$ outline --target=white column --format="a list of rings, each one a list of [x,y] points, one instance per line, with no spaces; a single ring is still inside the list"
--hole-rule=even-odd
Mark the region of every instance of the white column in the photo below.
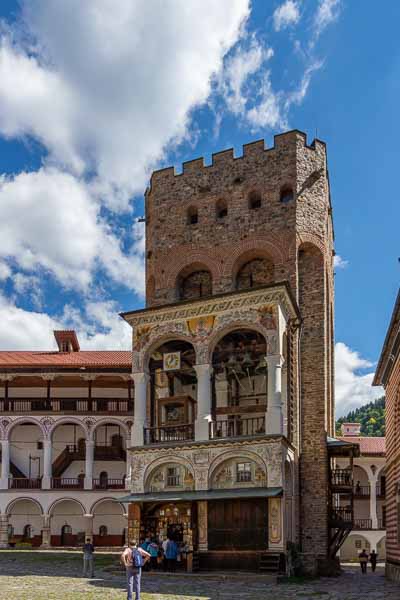
[[[8,548],[8,515],[4,514],[0,515],[0,548],[4,548],[2,549]]]
[[[209,424],[211,420],[211,381],[212,367],[210,364],[194,365],[197,376],[197,417],[195,423],[195,440],[200,441],[209,440]]]
[[[370,516],[372,523],[372,529],[378,529],[377,503],[376,492],[377,481],[377,477],[373,475],[369,478],[370,492]]]
[[[283,434],[283,416],[281,395],[282,381],[282,375],[283,357],[280,355],[268,355],[266,359],[268,366],[268,390],[267,407],[265,429],[267,434]]]
[[[2,440],[1,443],[2,449],[2,453],[1,468],[2,466],[0,485],[0,489],[8,489],[9,483],[10,461],[10,447],[9,440]]]
[[[131,432],[131,446],[144,446],[144,431],[147,421],[147,391],[149,376],[147,372],[143,372],[141,373],[134,373],[132,377],[134,381],[134,423]]]
[[[93,521],[94,515],[90,514],[86,514],[84,515],[85,519],[85,543],[88,538],[92,543],[93,539]]]
[[[85,468],[84,489],[93,489],[93,474],[94,452],[94,441],[90,440],[86,440],[85,464]]]
[[[43,470],[42,485],[42,489],[51,489],[52,469],[52,444],[51,440],[44,439],[43,444],[43,451],[44,449],[43,458]]]
[[[43,518],[42,538],[42,542],[40,547],[44,549],[47,549],[51,547],[51,536],[50,519],[51,519],[50,515],[44,513]]]

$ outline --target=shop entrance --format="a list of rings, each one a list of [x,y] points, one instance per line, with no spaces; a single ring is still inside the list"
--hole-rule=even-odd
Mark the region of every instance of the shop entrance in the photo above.
[[[227,551],[240,550],[252,551],[266,549],[268,541],[267,510],[267,502],[265,498],[255,499],[237,499],[208,501],[208,544],[209,550],[223,550]]]
[[[192,553],[197,544],[197,508],[196,503],[176,503],[144,505],[142,516],[140,537],[142,541],[147,538],[151,540],[155,540],[161,545],[164,540],[168,537],[176,542],[179,550],[178,563],[183,569],[187,569],[187,564],[188,558]]]

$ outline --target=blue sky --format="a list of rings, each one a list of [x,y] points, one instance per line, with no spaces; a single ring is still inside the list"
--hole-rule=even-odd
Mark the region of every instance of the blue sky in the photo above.
[[[152,169],[181,162],[232,146],[240,154],[242,144],[262,137],[271,146],[274,134],[293,127],[307,132],[310,142],[316,134],[327,143],[337,251],[341,258],[336,269],[336,388],[339,413],[373,399],[380,392],[369,387],[399,283],[399,212],[395,184],[399,154],[400,48],[397,29],[400,17],[400,3],[389,0],[378,10],[376,3],[339,0],[244,0],[149,2],[142,0],[95,0],[55,3],[50,0],[23,1],[3,0],[0,5],[0,311],[2,322],[0,345],[2,349],[41,349],[53,347],[52,330],[56,327],[75,327],[84,348],[130,348],[129,332],[116,313],[143,306],[143,227],[135,221],[143,212],[142,195]]]

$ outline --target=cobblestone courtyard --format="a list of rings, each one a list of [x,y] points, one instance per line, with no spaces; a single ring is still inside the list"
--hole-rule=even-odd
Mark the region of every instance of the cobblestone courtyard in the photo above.
[[[322,579],[302,584],[277,584],[270,581],[265,577],[245,574],[232,576],[170,576],[144,575],[142,600],[319,600],[400,600],[400,586],[385,581],[381,567],[375,575],[370,572],[363,578],[356,567],[345,567],[345,573],[338,579]],[[103,599],[112,600],[125,598],[123,573],[118,568],[116,555],[97,555],[96,579],[90,581],[80,577],[81,557],[75,553],[0,551],[0,600],[75,600]]]

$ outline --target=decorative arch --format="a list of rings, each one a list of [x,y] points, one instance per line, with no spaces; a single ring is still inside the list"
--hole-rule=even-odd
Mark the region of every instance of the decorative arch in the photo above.
[[[275,266],[268,256],[256,256],[243,263],[241,267],[237,271],[235,277],[235,288],[238,290],[245,290],[271,284],[275,282]]]
[[[310,233],[302,232],[304,233],[297,233],[296,238],[290,245],[289,250],[289,257],[292,261],[297,258],[298,252],[302,246],[308,245],[310,246],[314,246],[319,249],[319,250],[324,257],[326,256],[327,248],[321,238],[314,234]]]
[[[267,343],[267,331],[261,324],[256,322],[257,315],[256,311],[254,311],[245,317],[242,315],[240,321],[235,321],[228,324],[224,324],[218,327],[218,324],[209,339],[208,346],[208,360],[211,360],[215,349],[218,343],[228,334],[241,329],[252,330],[263,336]]]
[[[69,497],[65,497],[57,499],[49,506],[48,513],[51,516],[56,506],[62,502],[64,502],[69,501],[77,504],[81,508],[83,517],[86,513],[87,514],[85,506],[81,503],[78,499]]]
[[[194,468],[192,464],[189,460],[178,455],[173,454],[168,456],[168,458],[164,457],[159,458],[150,463],[145,469],[143,478],[144,484],[144,490],[147,491],[150,480],[152,475],[157,468],[170,464],[178,464],[182,466],[188,470],[191,474],[195,481],[195,475]]]
[[[204,263],[192,263],[182,269],[178,274],[176,280],[176,294],[179,300],[192,300],[211,296],[213,288],[213,278],[212,271]]]
[[[99,499],[94,502],[90,508],[90,513],[87,513],[93,515],[96,508],[105,502],[113,502],[119,506],[121,508],[123,517],[126,514],[124,505],[123,504],[119,502],[117,498],[109,497],[104,497],[100,499]]]
[[[110,424],[120,426],[124,430],[126,438],[128,438],[130,433],[129,428],[126,422],[119,419],[115,417],[105,417],[95,422],[90,433],[90,440],[92,440],[94,436],[95,431],[101,426]]]
[[[41,515],[45,514],[44,513],[43,508],[39,501],[33,498],[25,497],[18,497],[9,502],[5,510],[5,514],[10,515],[13,507],[19,502],[23,501],[30,502],[36,506],[39,510]]]
[[[27,417],[21,417],[11,421],[6,431],[6,435],[5,439],[10,439],[11,434],[14,428],[25,423],[29,423],[34,425],[38,427],[42,435],[43,439],[46,437],[46,433],[43,427],[41,422],[33,417],[25,416]]]
[[[49,431],[49,436],[51,440],[54,433],[58,426],[62,425],[73,424],[80,426],[84,432],[86,440],[90,440],[91,439],[89,430],[86,424],[83,419],[79,419],[78,417],[70,416],[65,416],[60,419],[56,420],[52,425]]]
[[[213,479],[215,474],[218,469],[223,463],[227,462],[232,459],[244,460],[248,459],[250,461],[254,462],[258,467],[262,469],[265,475],[265,485],[268,485],[268,474],[267,467],[264,461],[260,456],[255,453],[251,451],[241,449],[240,451],[236,450],[229,450],[222,453],[217,456],[211,463],[209,468],[208,483],[210,490],[212,487]]]
[[[180,272],[192,265],[202,265],[208,269],[211,273],[213,282],[218,281],[221,276],[221,264],[220,260],[216,260],[216,257],[210,253],[196,250],[182,252],[182,248],[178,248],[174,251],[173,249],[169,254],[169,260],[165,269],[163,286],[159,287],[174,288],[176,285],[177,278]]]
[[[150,337],[148,343],[144,346],[142,350],[143,360],[143,366],[146,371],[148,369],[150,360],[152,355],[159,347],[168,342],[176,341],[180,341],[189,343],[193,348],[193,349],[196,354],[196,347],[193,342],[193,338],[183,333],[173,332],[175,331],[170,331],[166,333],[158,336],[156,331],[154,337]],[[160,328],[157,328],[158,333],[160,333]]]

